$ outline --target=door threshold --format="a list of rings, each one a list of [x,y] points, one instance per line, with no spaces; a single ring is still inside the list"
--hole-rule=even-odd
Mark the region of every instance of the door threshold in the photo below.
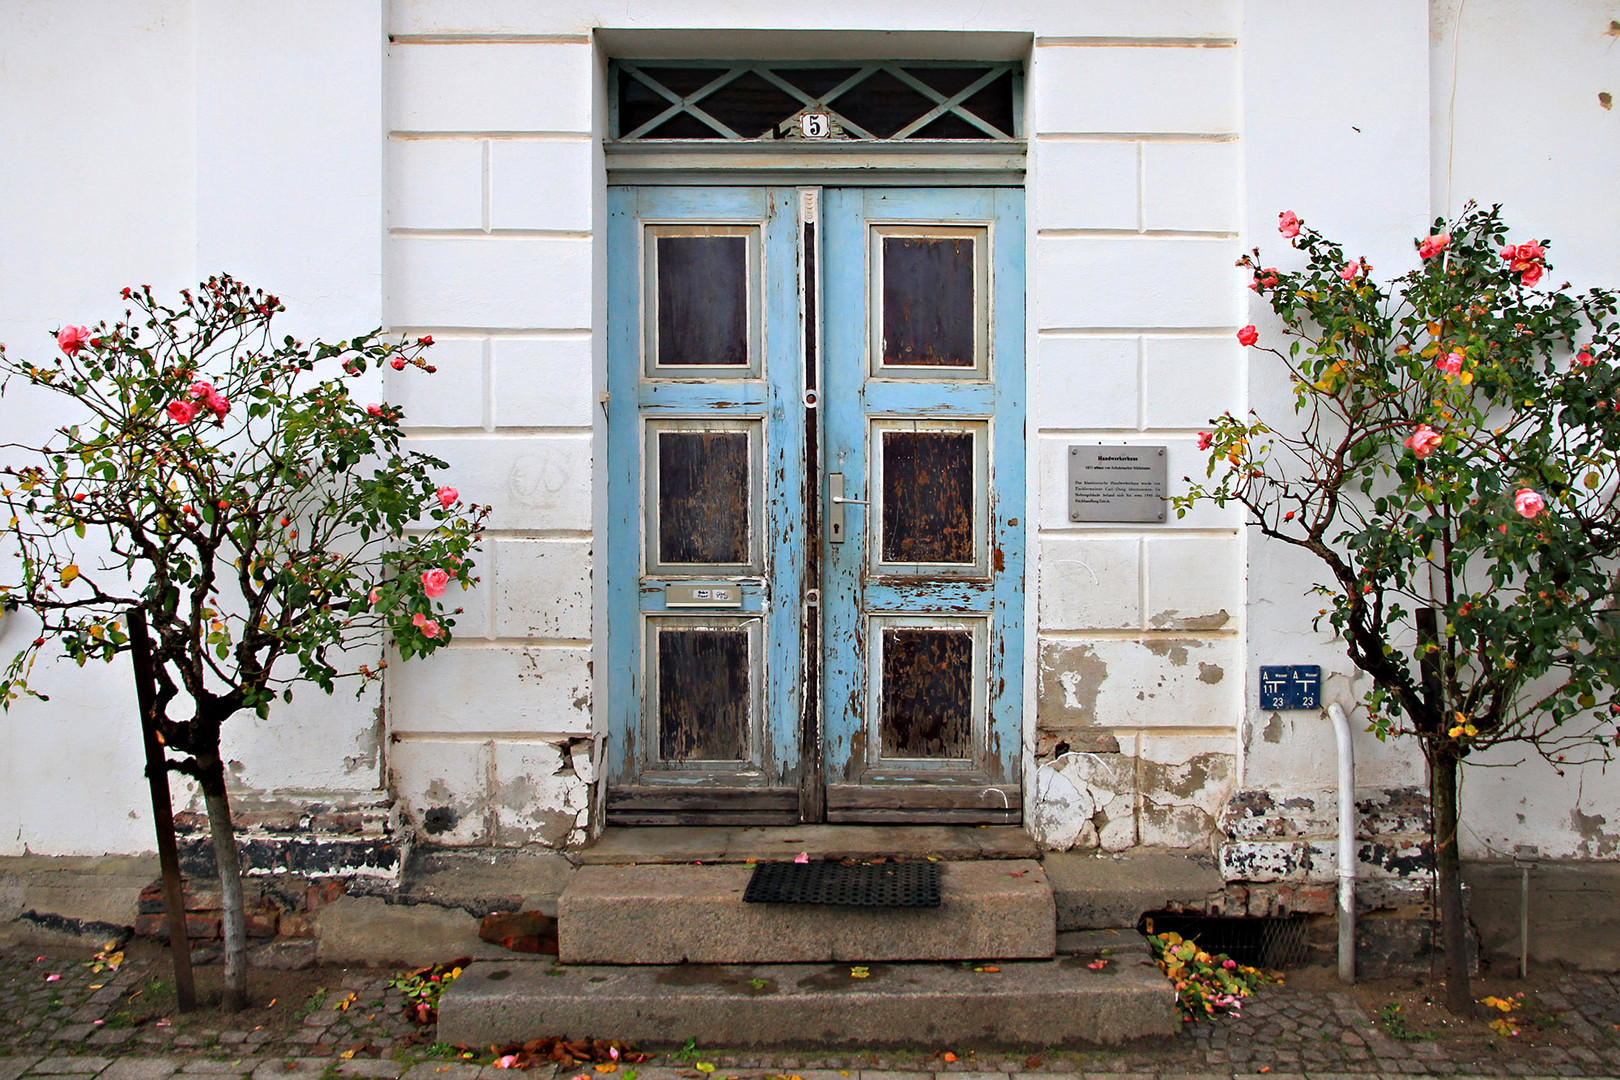
[[[594,844],[576,853],[581,864],[592,865],[767,862],[790,861],[802,852],[812,859],[899,857],[963,861],[986,859],[1026,859],[1039,857],[1038,846],[1023,828],[1016,826],[901,824],[816,824],[793,826],[660,826],[607,828]]]

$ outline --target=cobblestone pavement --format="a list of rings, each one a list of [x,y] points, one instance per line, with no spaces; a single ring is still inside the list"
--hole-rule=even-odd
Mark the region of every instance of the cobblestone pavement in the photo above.
[[[1033,1080],[1045,1075],[1144,1074],[1171,1080],[1327,1080],[1424,1076],[1620,1077],[1620,975],[1565,975],[1540,993],[1542,1002],[1564,1011],[1569,1045],[1483,1059],[1429,1041],[1393,1039],[1346,993],[1267,986],[1236,1016],[1188,1026],[1174,1038],[1123,1047],[1034,1052],[960,1051],[960,1059],[947,1064],[938,1052],[732,1052],[704,1049],[700,1059],[716,1067],[708,1073],[666,1054],[636,1068],[635,1080]],[[115,972],[94,973],[82,960],[26,948],[0,949],[0,1080],[167,1080],[171,1077],[252,1080],[496,1080],[513,1074],[487,1065],[488,1053],[469,1061],[403,1019],[403,1001],[388,985],[387,969],[330,971],[325,996],[304,1003],[277,1027],[251,1025],[255,1010],[228,1018],[211,1009],[130,1023],[129,997],[170,973],[164,964],[133,958]],[[558,1069],[559,1080],[584,1074],[591,1080],[625,1080],[589,1067]],[[553,1080],[550,1070],[532,1069],[535,1080]]]

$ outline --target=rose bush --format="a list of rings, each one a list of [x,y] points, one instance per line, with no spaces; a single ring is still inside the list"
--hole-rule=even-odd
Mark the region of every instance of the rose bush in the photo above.
[[[1547,269],[1545,241],[1510,243],[1498,210],[1469,206],[1456,221],[1436,221],[1432,235],[1415,239],[1419,266],[1386,284],[1374,280],[1371,268],[1285,211],[1278,229],[1304,261],[1298,270],[1262,267],[1258,249],[1240,261],[1279,320],[1284,344],[1248,342],[1275,359],[1296,393],[1293,419],[1223,416],[1199,440],[1209,451],[1208,482],[1192,483],[1177,512],[1199,499],[1239,502],[1264,537],[1311,552],[1328,571],[1316,590],[1328,601],[1320,614],[1344,642],[1351,660],[1372,678],[1366,705],[1376,734],[1416,737],[1429,764],[1438,891],[1444,920],[1448,1003],[1458,1013],[1469,1009],[1457,845],[1460,762],[1486,748],[1514,744],[1544,755],[1555,766],[1610,756],[1620,737],[1620,639],[1614,632],[1616,555],[1620,553],[1620,393],[1615,293],[1539,287]]]
[[[423,356],[432,339],[395,342],[375,332],[332,344],[273,338],[270,322],[283,308],[277,298],[218,276],[166,306],[146,288],[122,291],[129,307],[115,322],[59,329],[52,360],[35,364],[0,352],[0,394],[16,379],[60,401],[69,420],[39,444],[8,444],[21,459],[0,470],[0,496],[10,513],[0,544],[11,580],[0,580],[0,603],[32,613],[40,628],[0,674],[0,701],[8,710],[23,694],[49,700],[29,683],[41,651],[52,645],[81,666],[94,657],[110,662],[132,648],[128,616],[137,609],[148,626],[156,697],[147,723],[172,755],[168,766],[197,780],[206,803],[225,904],[227,1005],[246,1000],[240,879],[220,749],[221,724],[242,709],[267,718],[277,697],[290,702],[295,686],[310,682],[330,694],[339,679],[377,680],[387,663],[380,649],[391,644],[404,659],[432,652],[449,641],[456,612],[441,600],[451,583],[474,583],[472,558],[488,508],[461,504],[458,492],[433,478],[446,462],[405,448],[398,407],[356,403],[349,384],[382,365],[433,371]],[[345,660],[367,644],[380,651],[370,663]]]

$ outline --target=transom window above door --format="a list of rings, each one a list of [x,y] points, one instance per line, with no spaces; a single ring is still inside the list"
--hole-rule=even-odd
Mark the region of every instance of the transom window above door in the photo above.
[[[786,62],[640,61],[618,60],[611,67],[610,141],[776,141],[832,142],[957,141],[1015,142],[1021,140],[1022,67],[1016,61],[808,61]]]

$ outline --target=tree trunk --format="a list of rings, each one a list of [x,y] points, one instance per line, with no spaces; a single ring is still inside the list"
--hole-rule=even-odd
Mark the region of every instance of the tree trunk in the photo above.
[[[226,1012],[239,1012],[247,1007],[247,982],[245,914],[238,853],[231,816],[222,763],[217,756],[199,760],[199,771],[209,822],[211,836],[222,892],[224,968],[222,1008]]]
[[[1460,759],[1453,746],[1433,746],[1430,755],[1431,810],[1434,817],[1436,885],[1441,916],[1441,943],[1444,952],[1445,1004],[1448,1011],[1460,1017],[1474,1013],[1466,948],[1467,922],[1463,902],[1458,838],[1460,814],[1458,778]]]

